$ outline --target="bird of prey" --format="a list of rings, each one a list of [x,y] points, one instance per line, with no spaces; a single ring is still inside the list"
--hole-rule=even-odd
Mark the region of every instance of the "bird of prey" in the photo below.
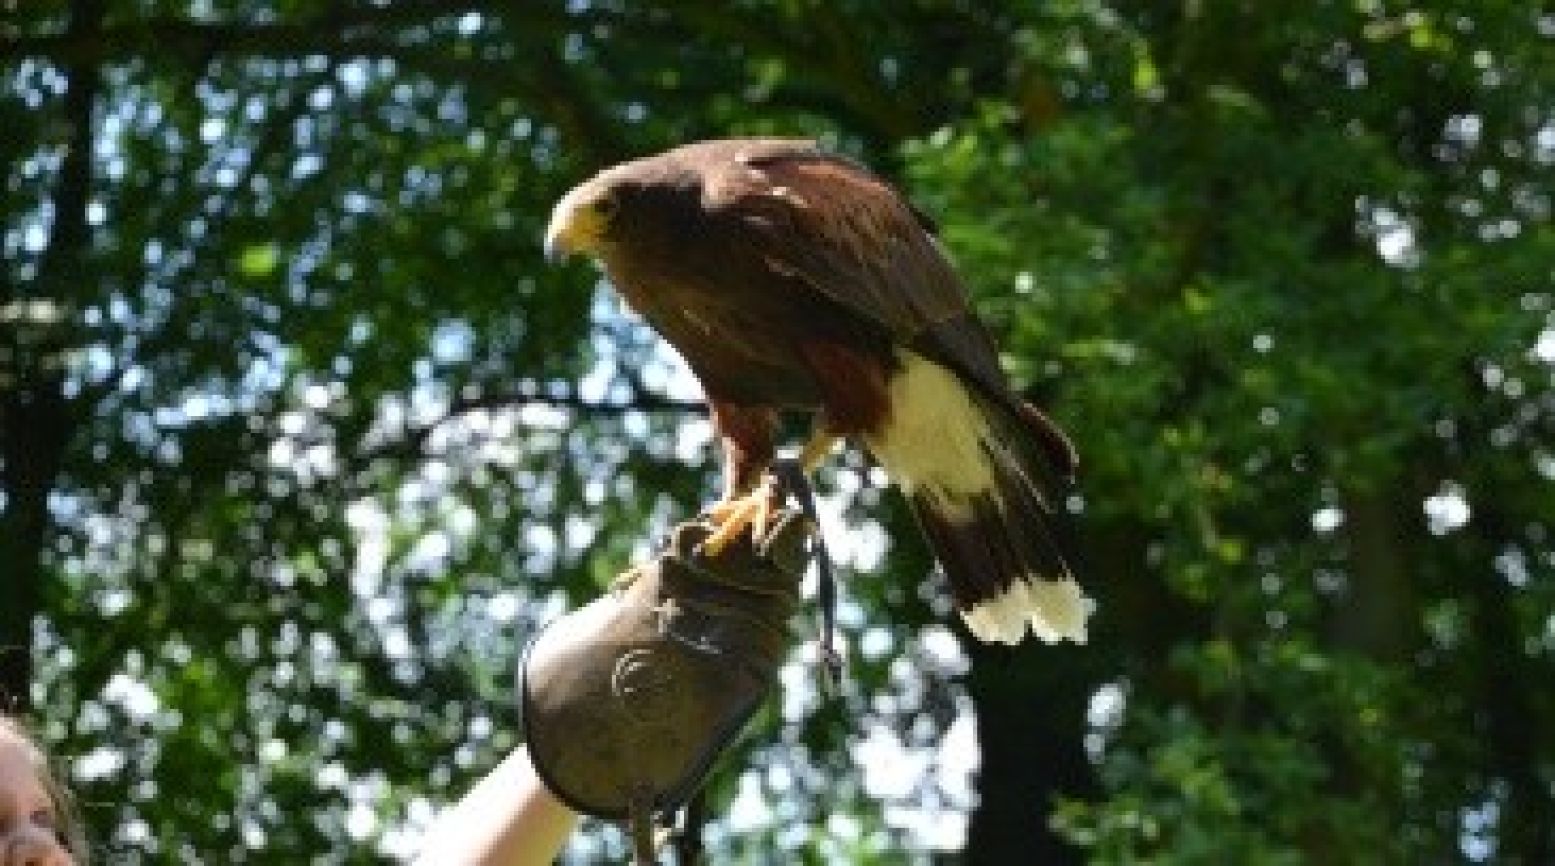
[[[1045,415],[1013,393],[1000,369],[995,345],[967,305],[965,292],[925,217],[868,169],[802,139],[724,139],[695,143],[606,169],[567,193],[554,207],[544,241],[551,260],[579,252],[595,257],[622,298],[680,352],[704,390],[725,458],[723,496],[709,511],[719,527],[706,546],[715,551],[765,517],[772,491],[770,467],[781,412],[811,411],[815,433],[799,456],[805,470],[813,473],[841,438],[864,446],[905,494],[945,574],[955,604],[972,633],[984,641],[1014,644],[1030,631],[1043,641],[1083,640],[1091,602],[1081,593],[1054,540],[1055,500],[1071,480],[1077,457],[1068,437]]]

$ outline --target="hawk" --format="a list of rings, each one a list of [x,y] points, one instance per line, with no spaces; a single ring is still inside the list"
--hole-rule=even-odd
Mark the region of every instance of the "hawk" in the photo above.
[[[948,581],[955,605],[972,633],[983,641],[1017,644],[1029,631],[1045,641],[1083,640],[1091,602],[1082,594],[1054,539],[1056,500],[1071,480],[1078,459],[1069,439],[1052,420],[1012,391],[1000,369],[995,344],[967,304],[965,291],[925,217],[869,170],[804,139],[725,139],[694,143],[606,169],[567,193],[554,207],[544,242],[550,259],[581,252],[597,259],[624,301],[678,350],[702,386],[724,454],[723,496],[708,512],[720,527],[706,545],[716,551],[767,515],[779,416],[788,410],[813,413],[815,432],[799,456],[805,470],[812,473],[842,439],[865,447],[905,495]]]

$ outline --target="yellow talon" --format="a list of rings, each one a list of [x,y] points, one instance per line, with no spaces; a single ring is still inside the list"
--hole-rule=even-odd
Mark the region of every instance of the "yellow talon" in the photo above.
[[[741,497],[721,500],[708,508],[707,517],[716,528],[700,545],[701,552],[708,556],[715,556],[721,553],[749,527],[752,539],[758,541],[764,538],[780,506],[777,496],[778,480],[768,472],[757,487]],[[799,458],[803,470],[807,475],[814,472],[838,443],[840,438],[823,428],[805,445]]]
[[[718,528],[700,544],[702,553],[709,556],[719,555],[748,528],[752,530],[752,537],[759,539],[764,535],[772,514],[773,482],[769,476],[754,490],[742,497],[717,503],[709,508],[708,517]]]

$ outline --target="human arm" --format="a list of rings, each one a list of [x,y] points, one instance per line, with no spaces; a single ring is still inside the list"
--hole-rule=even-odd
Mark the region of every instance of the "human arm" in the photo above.
[[[667,816],[691,795],[719,752],[733,739],[770,685],[789,641],[787,623],[796,603],[810,526],[797,513],[784,513],[758,545],[745,541],[709,559],[697,551],[711,529],[702,523],[680,525],[654,560],[623,575],[609,593],[542,629],[526,650],[519,674],[519,707],[526,741],[433,824],[417,864],[452,866],[548,863],[562,847],[580,812],[611,820],[628,820],[638,862],[652,862],[653,818]]]
[[[459,802],[441,814],[426,834],[416,866],[537,866],[552,863],[577,823],[577,815],[554,797],[538,777],[525,747],[519,746],[482,779]]]

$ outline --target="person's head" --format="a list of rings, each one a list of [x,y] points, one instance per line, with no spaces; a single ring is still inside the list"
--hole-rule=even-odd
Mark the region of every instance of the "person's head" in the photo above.
[[[0,711],[0,866],[84,866],[86,856],[79,823],[69,794],[51,768],[40,746],[18,721]]]

